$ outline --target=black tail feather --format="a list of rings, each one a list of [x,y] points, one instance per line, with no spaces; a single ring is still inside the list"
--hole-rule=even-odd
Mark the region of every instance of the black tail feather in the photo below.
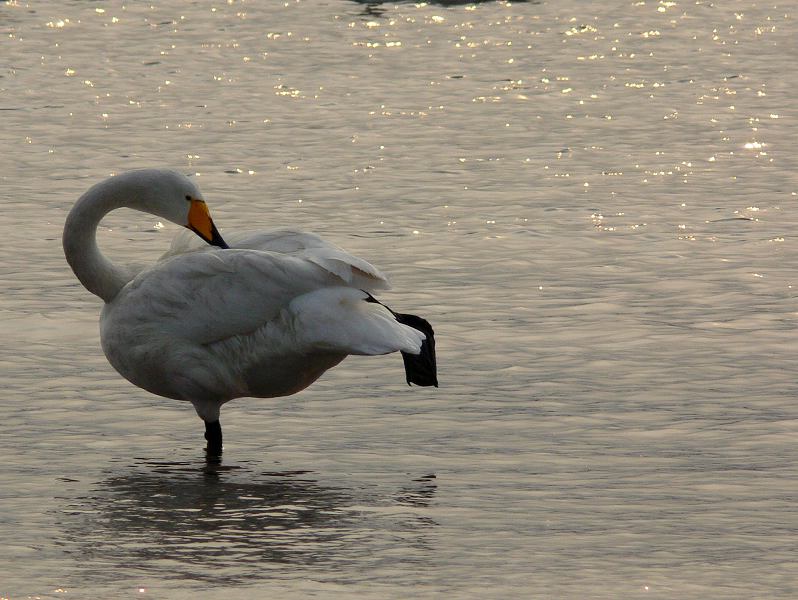
[[[407,383],[422,386],[433,386],[438,387],[434,332],[429,322],[422,318],[414,315],[394,313],[395,317],[398,322],[418,330],[425,334],[426,338],[422,343],[421,352],[417,355],[401,352],[403,358]]]

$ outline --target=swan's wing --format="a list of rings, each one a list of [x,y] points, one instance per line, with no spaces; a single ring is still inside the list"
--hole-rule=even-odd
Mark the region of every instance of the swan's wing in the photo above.
[[[244,236],[235,242],[234,247],[247,248],[280,253],[304,258],[333,273],[349,285],[370,291],[391,288],[387,277],[367,261],[352,255],[315,234],[288,230],[278,230],[269,232],[261,232]]]
[[[390,284],[386,276],[368,262],[345,251],[315,234],[290,230],[276,230],[253,233],[225,234],[225,238],[231,248],[256,250],[286,255],[305,259],[321,267],[339,278],[346,285],[370,291],[390,288]],[[170,250],[163,256],[162,260],[176,255],[207,250],[208,245],[191,232],[186,230],[177,234],[173,240]]]
[[[248,338],[263,348],[282,346],[288,352],[340,352],[346,354],[379,354],[399,350],[418,353],[425,335],[414,328],[401,324],[387,308],[373,301],[369,294],[355,287],[345,285],[338,275],[307,259],[297,256],[255,250],[232,249],[223,251],[191,252],[167,259],[142,272],[120,292],[111,309],[115,328],[142,330],[139,335],[162,335],[208,346],[234,338]]]
[[[113,304],[114,321],[126,321],[128,326],[135,327],[137,323],[150,324],[165,334],[203,344],[208,344],[233,336],[251,333],[273,319],[296,297],[341,282],[333,274],[302,258],[252,250],[193,251],[167,259],[143,271],[123,289]]]

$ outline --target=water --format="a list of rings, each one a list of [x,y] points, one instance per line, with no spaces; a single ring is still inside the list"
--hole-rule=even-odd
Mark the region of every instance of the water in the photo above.
[[[791,3],[646,1],[442,4],[323,2],[189,4],[156,0],[152,3],[12,2],[0,3],[0,94],[2,283],[0,531],[0,597],[11,598],[365,597],[702,598],[795,597],[798,592],[796,341],[797,114],[794,102],[796,14]],[[380,297],[399,310],[425,315],[437,330],[441,388],[408,389],[398,357],[350,358],[299,396],[271,401],[240,399],[224,408],[226,452],[221,466],[204,464],[200,423],[189,406],[149,395],[123,381],[104,360],[97,335],[98,301],[79,285],[63,260],[59,239],[66,212],[81,192],[111,172],[159,164],[195,173],[221,231],[292,225],[314,231],[370,260],[392,276],[394,290]],[[109,217],[100,235],[104,251],[117,258],[146,264],[165,250],[176,227],[128,210]]]

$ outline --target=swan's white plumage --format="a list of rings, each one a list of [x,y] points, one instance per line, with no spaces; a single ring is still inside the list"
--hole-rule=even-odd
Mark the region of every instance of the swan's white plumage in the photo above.
[[[342,352],[348,354],[375,355],[401,351],[417,354],[425,337],[420,331],[398,323],[392,313],[380,303],[366,301],[369,295],[360,290],[343,287],[327,287],[297,297],[289,303],[288,311],[293,322],[293,326],[298,335],[295,340],[298,347],[310,348],[315,351]]]
[[[340,278],[348,285],[352,285],[364,290],[373,291],[391,288],[387,277],[367,261],[352,255],[315,234],[284,229],[270,231],[235,233],[226,237],[231,246],[238,249],[250,249],[276,253],[305,259],[321,267]],[[162,258],[197,251],[208,251],[208,245],[189,231],[182,231],[174,237],[170,250]]]
[[[96,185],[77,202],[65,225],[64,244],[68,260],[83,284],[106,300],[101,316],[101,341],[110,363],[131,382],[158,395],[191,401],[205,421],[218,420],[220,405],[239,396],[271,397],[296,393],[350,354],[382,354],[397,351],[419,354],[425,334],[396,320],[394,313],[370,299],[366,292],[389,287],[386,277],[367,262],[311,234],[284,230],[227,237],[232,249],[218,250],[187,232],[177,236],[170,250],[155,264],[132,276],[103,258],[94,242],[94,230],[104,214],[121,206],[145,210],[187,226],[181,204],[200,193],[184,176],[168,171],[149,170],[129,173]]]

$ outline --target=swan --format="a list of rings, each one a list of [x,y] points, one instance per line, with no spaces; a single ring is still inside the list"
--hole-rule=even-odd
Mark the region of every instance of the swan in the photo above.
[[[77,200],[66,218],[62,241],[67,262],[86,289],[104,301],[100,317],[101,344],[108,361],[127,381],[156,395],[190,402],[205,424],[208,455],[222,455],[221,405],[238,397],[279,397],[300,392],[349,355],[377,355],[399,351],[403,357],[407,384],[437,387],[434,331],[427,321],[417,316],[397,313],[379,302],[371,293],[389,287],[386,277],[372,265],[310,233],[281,230],[229,237],[230,247],[217,230],[201,192],[189,178],[173,170],[145,169],[125,172],[96,183]],[[95,232],[102,218],[112,210],[124,207],[148,213],[187,228],[177,235],[169,251],[153,265],[140,270],[115,265],[99,251]]]

